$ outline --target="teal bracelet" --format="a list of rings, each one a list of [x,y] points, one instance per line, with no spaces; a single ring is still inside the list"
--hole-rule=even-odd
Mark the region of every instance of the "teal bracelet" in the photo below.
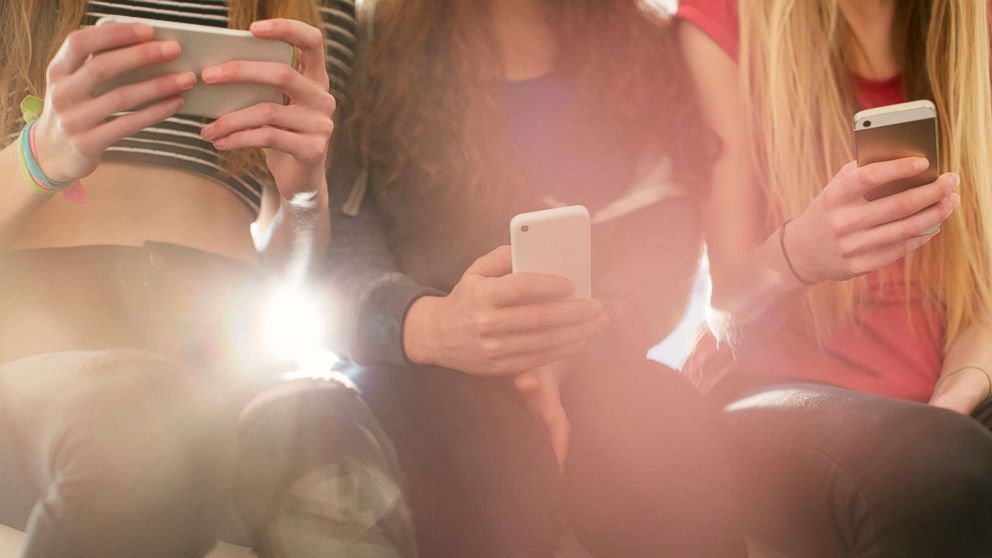
[[[67,182],[56,182],[47,177],[37,160],[34,153],[32,137],[31,135],[36,122],[30,122],[23,129],[20,136],[20,149],[26,169],[36,185],[46,191],[54,193],[64,190],[75,184],[75,181]]]

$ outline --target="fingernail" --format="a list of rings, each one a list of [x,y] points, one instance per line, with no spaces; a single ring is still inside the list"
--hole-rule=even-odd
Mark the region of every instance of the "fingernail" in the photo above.
[[[955,173],[951,173],[951,176],[952,188],[956,189],[960,186],[961,179],[960,175],[959,175]]]
[[[208,140],[214,135],[215,129],[214,125],[208,125],[201,130],[201,137]]]
[[[214,66],[215,67],[210,67],[203,70],[202,75],[203,79],[208,82],[215,81],[220,78],[221,72],[220,67]]]
[[[166,41],[161,46],[161,52],[163,56],[171,57],[177,55],[181,51],[181,47],[179,43],[175,41]]]
[[[928,159],[924,158],[916,158],[914,162],[914,166],[915,170],[920,171],[924,170],[929,167],[929,163]]]
[[[956,193],[952,193],[950,196],[951,203],[953,208],[955,208],[955,209],[960,206],[961,200],[960,196]]]
[[[154,35],[154,30],[151,26],[143,24],[135,25],[135,32],[138,38],[145,40],[151,39]]]
[[[270,22],[264,21],[259,21],[261,22],[256,22],[251,25],[251,30],[259,32],[267,32],[271,30],[272,26]]]
[[[193,88],[196,83],[196,75],[191,72],[183,73],[176,77],[176,82],[178,86],[184,90],[188,90]]]

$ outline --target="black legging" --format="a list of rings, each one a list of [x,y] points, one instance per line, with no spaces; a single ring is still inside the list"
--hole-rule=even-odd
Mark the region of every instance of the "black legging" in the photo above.
[[[723,463],[714,439],[707,435],[701,397],[685,380],[666,368],[646,361],[599,370],[574,376],[563,394],[572,429],[570,455],[562,478],[543,427],[528,413],[507,380],[477,378],[449,370],[430,367],[397,367],[357,370],[350,375],[396,448],[416,528],[420,557],[537,558],[552,557],[566,527],[573,530],[583,545],[597,558],[746,556],[742,537],[736,530]],[[328,390],[324,406],[281,400],[295,418],[297,447],[325,447],[327,459],[336,459],[335,443],[344,435],[322,423],[335,419],[319,409],[342,408],[334,403],[335,390]],[[249,438],[273,439],[257,433],[246,432]],[[300,409],[312,408],[311,416],[301,416]]]
[[[978,420],[922,404],[879,397],[825,385],[729,376],[710,395],[724,408],[719,422],[736,483],[743,500],[749,536],[790,557],[897,557],[901,558],[984,557],[992,555],[992,435]],[[987,421],[990,405],[988,401],[978,410]]]

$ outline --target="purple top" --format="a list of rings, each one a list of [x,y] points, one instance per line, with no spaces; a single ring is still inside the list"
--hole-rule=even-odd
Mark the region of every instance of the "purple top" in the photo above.
[[[532,193],[537,196],[548,196],[568,205],[583,204],[593,213],[620,196],[631,181],[631,156],[615,145],[609,145],[608,141],[581,121],[583,115],[577,109],[578,88],[571,79],[556,71],[532,79],[505,83],[505,92],[509,138],[518,161],[530,184]]]

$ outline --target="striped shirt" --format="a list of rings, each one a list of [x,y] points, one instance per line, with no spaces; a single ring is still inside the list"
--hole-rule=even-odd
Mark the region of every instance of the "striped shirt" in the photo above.
[[[129,162],[179,168],[218,180],[257,212],[261,204],[263,185],[270,178],[249,173],[236,175],[226,170],[222,159],[211,143],[201,139],[200,132],[212,119],[189,116],[179,114],[120,141],[108,148],[104,155],[106,161]],[[108,15],[125,16],[228,28],[228,10],[224,0],[126,0],[120,1],[88,0],[85,25],[93,25],[100,18]],[[339,103],[343,102],[355,57],[356,31],[355,0],[319,0],[319,10],[322,30],[325,36],[326,61],[332,92]],[[24,125],[18,122],[17,129]]]

